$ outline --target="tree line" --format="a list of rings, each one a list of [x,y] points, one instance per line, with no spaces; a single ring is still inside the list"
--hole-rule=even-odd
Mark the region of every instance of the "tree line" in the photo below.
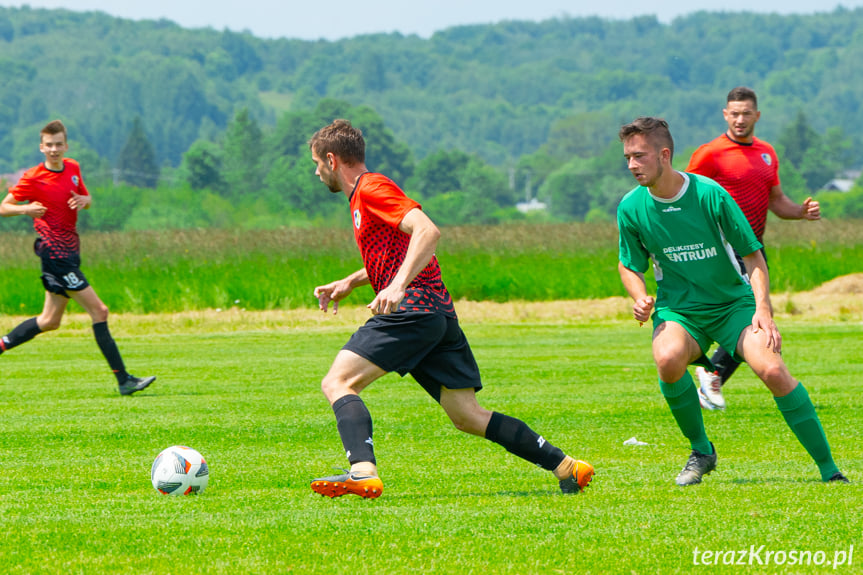
[[[748,85],[757,90],[763,115],[757,133],[778,147],[784,191],[799,201],[841,170],[863,164],[863,135],[847,128],[863,121],[863,36],[854,32],[863,21],[863,10],[837,9],[831,13],[793,16],[700,12],[664,25],[651,16],[616,22],[597,18],[558,18],[539,23],[519,22],[449,28],[426,39],[398,34],[361,36],[339,41],[266,40],[228,31],[184,29],[166,20],[134,22],[101,14],[0,7],[0,13],[0,147],[0,174],[38,163],[38,129],[49,119],[61,116],[70,128],[71,156],[81,161],[86,179],[103,206],[82,220],[82,226],[98,229],[223,226],[333,225],[332,199],[314,175],[305,141],[316,129],[337,117],[348,117],[368,134],[370,167],[394,178],[443,224],[492,223],[516,219],[605,220],[612,218],[618,198],[634,184],[622,161],[616,128],[640,114],[661,115],[669,120],[678,145],[677,163],[683,168],[692,150],[725,130],[721,115],[725,93],[735,85]],[[852,193],[823,195],[827,215],[861,217],[860,182]],[[514,209],[517,202],[533,198],[544,202],[549,209],[525,214]],[[24,226],[15,218],[0,223],[6,229]]]

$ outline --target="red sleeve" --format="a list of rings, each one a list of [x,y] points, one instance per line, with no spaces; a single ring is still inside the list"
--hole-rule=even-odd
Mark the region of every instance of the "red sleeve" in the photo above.
[[[716,170],[709,144],[704,144],[697,149],[692,155],[685,171],[691,173],[697,174],[711,178],[715,178]]]
[[[366,210],[389,225],[397,228],[407,213],[416,208],[421,208],[419,203],[407,197],[402,190],[390,181],[379,181],[363,190],[363,205]]]
[[[32,172],[34,170],[29,170],[22,175],[17,184],[8,190],[18,202],[31,201],[34,199],[34,194],[37,188],[33,185]]]

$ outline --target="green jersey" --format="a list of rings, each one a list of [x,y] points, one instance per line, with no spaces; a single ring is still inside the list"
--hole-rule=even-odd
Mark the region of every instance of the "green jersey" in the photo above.
[[[622,199],[617,212],[619,232],[619,260],[627,269],[642,273],[648,270],[649,259],[653,261],[654,273],[658,288],[656,309],[666,308],[680,312],[710,312],[742,298],[753,296],[745,271],[739,268],[733,249],[744,257],[762,247],[741,210],[733,199],[719,184],[708,178],[694,174],[681,173],[686,181],[675,198],[665,199],[653,196],[645,186],[637,186]]]

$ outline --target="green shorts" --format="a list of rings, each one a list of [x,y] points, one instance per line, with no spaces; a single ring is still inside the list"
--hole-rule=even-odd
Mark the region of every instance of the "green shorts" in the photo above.
[[[679,324],[695,339],[704,355],[693,363],[703,365],[712,371],[713,367],[706,355],[714,341],[732,355],[735,360],[741,363],[745,361],[737,352],[737,345],[741,334],[746,327],[751,325],[755,309],[754,298],[750,296],[727,304],[717,306],[709,310],[688,311],[683,313],[666,308],[656,309],[652,315],[654,330],[665,321],[672,321]]]

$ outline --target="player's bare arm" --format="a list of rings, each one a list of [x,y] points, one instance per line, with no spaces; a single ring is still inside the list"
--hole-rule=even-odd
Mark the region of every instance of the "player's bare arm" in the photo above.
[[[628,268],[619,262],[619,273],[623,284],[627,292],[634,301],[633,308],[634,318],[641,324],[649,319],[655,303],[654,297],[648,295],[646,289],[646,285],[643,274],[632,270]]]
[[[812,221],[820,219],[820,203],[811,197],[806,198],[802,205],[794,202],[783,192],[781,186],[777,185],[772,187],[770,191],[768,209],[780,218],[794,220],[799,219],[803,219]]]
[[[68,201],[68,205],[70,209],[78,211],[83,210],[89,209],[92,201],[91,195],[80,195],[71,190],[71,197]]]
[[[314,291],[314,296],[319,300],[319,308],[326,313],[331,302],[333,305],[333,313],[337,314],[339,302],[350,294],[354,288],[369,284],[369,280],[365,267],[342,279],[338,280],[325,285],[316,287]]]
[[[758,250],[742,258],[748,273],[757,308],[752,319],[753,332],[757,332],[763,329],[767,337],[767,346],[776,353],[781,353],[781,336],[773,320],[772,306],[769,295],[769,277],[765,260],[759,249]]]
[[[410,283],[426,266],[434,255],[440,234],[439,228],[418,208],[414,208],[406,214],[399,225],[401,231],[411,236],[404,261],[392,282],[378,293],[372,302],[367,306],[373,314],[388,314],[397,310],[399,305],[404,297],[406,288]]]
[[[47,212],[47,208],[38,202],[33,202],[20,204],[10,192],[0,203],[0,216],[7,217],[22,215],[29,216],[33,218],[40,218]]]

